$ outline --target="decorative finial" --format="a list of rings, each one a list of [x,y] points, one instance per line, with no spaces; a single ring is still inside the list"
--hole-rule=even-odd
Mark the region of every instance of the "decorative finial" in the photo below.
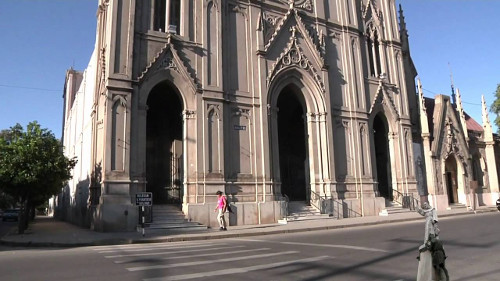
[[[482,95],[482,112],[483,126],[487,125],[491,126],[489,119],[489,115],[487,107],[485,100],[484,95]]]
[[[453,75],[450,63],[448,61],[448,64],[450,72],[451,88],[452,95],[450,96],[452,96],[452,100],[453,104],[456,104],[456,99],[454,83],[453,79]]]
[[[422,89],[422,86],[420,78],[417,78],[418,90],[419,98],[421,105],[421,110],[424,112],[426,112],[425,101]]]

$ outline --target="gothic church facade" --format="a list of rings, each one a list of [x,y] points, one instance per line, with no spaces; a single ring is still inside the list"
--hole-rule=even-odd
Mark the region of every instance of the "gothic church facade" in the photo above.
[[[387,203],[402,196],[418,197],[423,191],[424,174],[417,180],[416,161],[424,150],[419,134],[419,109],[415,86],[416,71],[410,56],[408,40],[403,18],[400,26],[394,0],[225,0],[99,0],[95,49],[88,69],[83,73],[69,71],[66,78],[64,143],[68,156],[78,156],[80,161],[64,194],[58,200],[59,207],[69,206],[68,217],[82,221],[98,231],[134,230],[138,220],[134,197],[137,192],[153,192],[154,204],[177,205],[188,219],[208,225],[215,225],[216,191],[221,190],[227,194],[236,211],[229,220],[235,225],[272,223],[282,216],[281,202],[285,199],[319,207],[321,199],[331,199],[340,204],[343,218],[353,215],[378,215]]]

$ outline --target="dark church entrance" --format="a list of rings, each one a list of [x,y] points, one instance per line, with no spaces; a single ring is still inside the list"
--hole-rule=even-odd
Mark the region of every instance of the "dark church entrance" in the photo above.
[[[445,163],[445,173],[447,190],[448,198],[449,203],[452,204],[458,203],[458,195],[457,172],[457,162],[453,155],[452,155],[447,158],[447,159]]]
[[[154,88],[149,95],[147,103],[148,107],[147,114],[146,143],[146,162],[147,192],[153,192],[153,198],[154,204],[180,204],[182,199],[182,134],[183,130],[182,109],[183,108],[181,100],[177,92],[171,86],[166,83],[161,83]]]
[[[377,114],[374,119],[373,124],[374,142],[375,148],[376,162],[377,174],[378,186],[378,190],[381,196],[391,201],[393,200],[392,188],[391,183],[391,171],[389,150],[388,129],[388,125],[385,116],[381,114]]]
[[[279,151],[280,174],[281,178],[281,190],[282,194],[287,195],[291,201],[307,201],[307,190],[306,185],[309,184],[306,176],[309,172],[306,149],[307,145],[306,138],[306,132],[304,102],[298,99],[302,97],[300,91],[294,87],[288,85],[280,94],[277,101],[278,113],[278,129]]]

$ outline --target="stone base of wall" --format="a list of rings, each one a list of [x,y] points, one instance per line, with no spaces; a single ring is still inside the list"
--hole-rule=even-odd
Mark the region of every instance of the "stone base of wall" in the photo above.
[[[364,216],[378,216],[381,210],[385,209],[385,198],[381,197],[366,197],[362,199],[364,200],[358,199],[347,199],[343,200],[343,210],[344,218],[348,218]],[[361,207],[363,203],[363,209]]]
[[[226,221],[229,226],[244,225],[253,225],[275,223],[280,219],[281,210],[279,201],[272,201],[268,202],[262,202],[258,203],[242,202],[231,203],[231,207],[234,213],[226,213]],[[184,212],[189,220],[198,222],[205,225],[215,228],[219,227],[217,219],[218,212],[214,212],[216,205],[215,201],[214,203],[198,204],[186,204],[183,208]]]
[[[138,208],[130,203],[130,196],[124,195],[103,195],[101,198],[101,202],[97,207],[93,216],[93,220],[91,226],[93,230],[101,232],[114,232],[135,231],[138,223]]]
[[[476,206],[496,206],[496,200],[500,198],[500,193],[494,192],[490,193],[481,193],[475,194],[476,200]]]
[[[449,206],[449,200],[447,195],[433,195],[429,194],[428,196],[428,200],[429,204],[433,207],[438,211],[442,211],[447,209]]]

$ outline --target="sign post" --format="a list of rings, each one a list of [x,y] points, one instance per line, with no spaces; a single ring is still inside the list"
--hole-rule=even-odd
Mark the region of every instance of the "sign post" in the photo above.
[[[136,206],[140,206],[140,210],[139,208],[140,213],[142,230],[142,235],[144,238],[145,234],[145,206],[152,206],[152,199],[153,197],[152,192],[142,192],[136,194]]]

